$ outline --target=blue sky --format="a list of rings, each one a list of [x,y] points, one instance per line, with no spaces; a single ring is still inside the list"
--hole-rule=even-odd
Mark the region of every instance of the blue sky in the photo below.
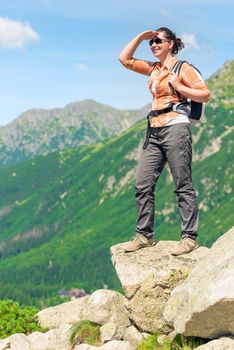
[[[169,27],[187,42],[187,47],[179,54],[178,58],[187,60],[197,66],[206,78],[213,74],[227,60],[233,59],[234,37],[233,23],[234,5],[234,0],[203,0],[154,1],[122,0],[115,1],[107,0],[92,1],[82,0],[0,0],[0,74],[1,82],[0,105],[0,125],[4,125],[16,118],[24,111],[33,108],[45,108],[62,107],[71,102],[89,98],[119,108],[140,108],[151,101],[151,96],[147,87],[147,77],[124,69],[117,58],[122,48],[136,35],[145,30],[165,26]],[[147,42],[143,42],[136,52],[135,57],[145,59],[154,60]]]

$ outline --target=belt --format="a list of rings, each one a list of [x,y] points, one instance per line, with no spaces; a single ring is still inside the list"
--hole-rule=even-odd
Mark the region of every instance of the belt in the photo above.
[[[151,110],[148,114],[147,116],[148,122],[147,126],[146,139],[143,145],[143,149],[146,149],[149,142],[149,139],[151,134],[150,117],[158,117],[159,115],[167,113],[172,111],[173,109],[173,105],[164,109],[158,110]]]

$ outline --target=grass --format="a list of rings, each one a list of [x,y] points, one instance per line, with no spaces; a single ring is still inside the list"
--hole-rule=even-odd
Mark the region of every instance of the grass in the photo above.
[[[159,345],[158,340],[158,336],[159,338],[160,334],[153,334],[151,335],[145,339],[138,345],[137,350],[193,350],[197,347],[202,344],[204,344],[205,340],[200,338],[191,337],[187,337],[187,338],[181,335],[177,335],[173,340],[169,340],[169,338],[166,338],[162,345]]]
[[[71,349],[72,349],[77,345],[84,343],[95,346],[99,346],[101,345],[100,336],[100,326],[87,320],[83,320],[78,322],[72,327],[70,339],[70,343],[72,347]]]

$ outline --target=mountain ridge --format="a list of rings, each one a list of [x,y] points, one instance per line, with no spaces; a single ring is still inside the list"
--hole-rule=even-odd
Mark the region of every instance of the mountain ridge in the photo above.
[[[96,142],[112,137],[123,131],[145,116],[148,107],[145,106],[140,109],[126,110],[128,109],[119,110],[110,106],[89,99],[81,101],[68,103],[64,108],[42,109],[31,109],[23,113],[15,120],[4,127],[0,127],[0,165],[13,164],[23,160],[31,158],[38,155]]]

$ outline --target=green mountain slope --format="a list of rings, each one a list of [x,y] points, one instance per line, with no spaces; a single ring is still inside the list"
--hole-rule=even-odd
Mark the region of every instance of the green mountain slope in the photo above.
[[[56,295],[60,288],[83,287],[88,291],[103,287],[106,283],[110,288],[120,288],[110,260],[109,249],[111,245],[129,239],[134,232],[135,220],[134,173],[145,132],[146,121],[142,121],[116,137],[103,142],[61,152],[57,152],[42,156],[2,169],[0,175],[0,240],[0,298],[14,298],[26,304],[44,305],[51,296]],[[232,156],[233,152],[233,130],[230,125],[233,107],[221,102],[229,98],[224,93],[219,106],[214,107],[212,98],[206,110],[206,123],[193,127],[194,152],[196,160],[193,165],[194,186],[199,195],[200,220],[199,239],[200,243],[209,246],[223,233],[233,225],[233,198],[232,194],[233,176]],[[158,182],[156,200],[156,239],[180,239],[180,222],[173,185],[169,174],[166,170]],[[222,79],[222,70],[219,75]]]
[[[196,143],[195,152],[195,159],[202,159],[220,150],[222,145],[222,138],[233,131],[233,121],[234,99],[233,95],[234,83],[234,61],[227,61],[207,82],[211,95],[209,102],[206,107],[205,113],[206,115],[206,122],[193,130],[195,143]]]

